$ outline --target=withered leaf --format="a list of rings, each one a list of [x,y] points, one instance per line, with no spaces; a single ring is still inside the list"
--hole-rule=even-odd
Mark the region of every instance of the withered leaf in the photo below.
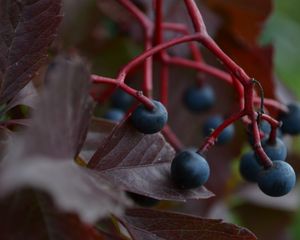
[[[49,239],[64,240],[80,240],[84,239],[93,240],[103,240],[104,238],[97,233],[97,231],[90,226],[83,223],[80,220],[75,214],[69,213],[64,213],[57,209],[47,194],[40,192],[27,189],[16,193],[0,200],[0,207],[1,215],[0,224],[1,240],[12,240],[10,239],[18,240],[30,239],[41,240]]]
[[[182,190],[174,186],[170,178],[170,165],[175,153],[171,146],[166,142],[160,133],[148,135],[143,134],[139,132],[127,121],[117,127],[113,131],[102,144],[89,162],[88,167],[94,170],[125,190],[157,199],[162,200],[176,200],[183,201],[187,199],[193,199],[208,198],[214,195],[204,187],[192,190]]]
[[[133,239],[138,240],[142,239],[145,240],[199,240],[197,239],[206,240],[253,240],[257,239],[253,233],[246,229],[229,223],[225,223],[221,220],[207,219],[193,216],[149,209],[131,209],[126,211],[123,221],[122,221],[133,238]]]
[[[54,39],[57,29],[62,18],[60,14],[61,8],[61,0],[0,0],[0,60],[0,104],[7,102],[17,94],[34,76],[39,68],[46,59],[47,49]]]

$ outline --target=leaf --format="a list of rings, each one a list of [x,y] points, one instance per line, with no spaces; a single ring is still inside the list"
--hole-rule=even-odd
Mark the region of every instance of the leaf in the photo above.
[[[294,216],[294,212],[285,211],[272,208],[263,207],[253,204],[245,202],[241,202],[243,203],[237,206],[233,210],[237,217],[242,221],[244,225],[254,231],[258,239],[269,240],[288,240],[292,239],[289,230]]]
[[[273,5],[273,1],[269,0],[262,1],[258,0],[238,0],[234,1],[218,0],[204,0],[204,3],[214,11],[218,13],[224,20],[223,24],[223,28],[241,41],[250,45],[256,45],[259,37],[263,29],[265,22],[272,12]]]
[[[31,157],[30,159],[18,156],[18,161],[13,162],[12,156],[8,156],[4,159],[12,161],[10,162],[3,162],[3,166],[0,179],[1,195],[8,194],[18,189],[25,187],[33,187],[37,189],[45,191],[51,195],[59,208],[64,211],[77,213],[84,222],[91,223],[95,222],[100,218],[112,213],[119,215],[122,213],[123,206],[130,205],[124,193],[104,179],[96,175],[90,170],[81,167],[77,165],[69,159],[59,159],[59,161],[43,157]],[[19,146],[15,144],[15,149]]]
[[[299,1],[295,0],[287,1],[276,1],[275,8],[272,16],[268,22],[262,38],[262,43],[270,43],[274,44],[276,53],[275,56],[276,72],[281,80],[290,88],[297,97],[300,97],[300,87],[298,79],[300,73],[299,69],[300,53],[299,47],[300,35],[300,20],[299,15],[297,9],[299,9]]]
[[[46,75],[46,88],[40,98],[35,110],[34,120],[31,127],[28,131],[26,135],[28,143],[26,145],[26,151],[29,152],[33,151],[42,155],[52,156],[60,158],[75,157],[84,142],[91,117],[93,104],[89,95],[90,85],[90,73],[80,59],[76,58],[69,60],[59,56],[50,67]]]
[[[88,162],[92,157],[97,150],[99,146],[100,146],[107,136],[109,136],[116,124],[110,121],[108,121],[104,119],[97,118],[93,118],[90,124],[86,140],[80,153],[80,157],[86,162]]]
[[[27,189],[13,194],[0,201],[0,210],[1,214],[0,223],[1,240],[22,240],[26,239],[43,240],[47,239],[52,240],[80,240],[84,239],[93,240],[104,240],[92,227],[81,222],[77,216],[71,213],[64,213],[58,210],[53,204],[49,196],[44,193],[39,192]]]
[[[245,70],[250,77],[253,77],[261,82],[265,92],[265,96],[271,98],[275,98],[275,85],[273,71],[273,47],[270,45],[263,47],[259,45],[259,38],[265,25],[267,19],[270,15],[272,11],[273,3],[271,0],[259,1],[261,0],[246,0],[230,1],[230,2],[223,0],[205,0],[205,3],[221,17],[223,21],[223,25],[220,29],[216,39],[222,49],[237,63]]]
[[[7,111],[19,105],[25,105],[30,107],[34,107],[36,98],[37,96],[37,92],[35,88],[31,82],[30,82],[6,105],[5,111]]]
[[[7,149],[7,154],[3,160],[0,171],[0,194],[5,195],[23,187],[33,187],[50,193],[58,207],[62,210],[76,212],[84,222],[94,222],[99,218],[103,217],[110,213],[121,214],[122,210],[128,203],[124,193],[100,176],[96,176],[91,170],[76,165],[74,159],[85,138],[86,131],[90,122],[92,103],[89,96],[89,74],[83,63],[77,58],[70,60],[59,57],[48,73],[45,89],[38,99],[31,126],[22,134],[13,138]]]
[[[208,198],[214,195],[203,187],[192,190],[182,190],[173,185],[169,175],[170,164],[174,156],[175,152],[159,133],[155,134],[147,135],[140,133],[128,123],[125,122],[114,129],[110,136],[102,144],[89,162],[88,167],[94,170],[125,190],[150,197],[161,200],[179,200]]]
[[[206,240],[253,240],[257,239],[253,233],[246,229],[235,225],[222,222],[222,220],[206,219],[187,215],[148,209],[131,209],[126,211],[126,213],[122,221],[133,238],[137,240],[141,239],[146,240],[199,240],[197,239]]]
[[[61,0],[1,0],[0,19],[0,104],[7,102],[17,94],[34,76],[39,68],[46,59],[47,49],[54,39],[59,24],[61,20],[60,10],[61,8]]]

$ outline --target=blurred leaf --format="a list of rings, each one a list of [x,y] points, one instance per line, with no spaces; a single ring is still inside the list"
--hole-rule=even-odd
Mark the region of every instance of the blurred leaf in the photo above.
[[[133,238],[137,240],[141,239],[154,240],[197,240],[195,239],[208,240],[253,240],[257,239],[253,233],[246,229],[232,224],[225,223],[220,220],[206,219],[187,215],[168,212],[146,209],[131,209],[126,211],[124,218],[124,223]]]
[[[35,102],[37,95],[37,91],[31,82],[29,82],[18,94],[14,96],[14,97],[6,106],[5,110],[7,111],[19,105],[24,105],[32,107],[34,107]]]
[[[128,191],[161,200],[179,200],[208,198],[214,195],[203,187],[191,190],[182,190],[174,186],[170,178],[170,164],[174,156],[175,152],[159,133],[155,134],[147,135],[141,133],[125,121],[120,126],[116,127],[109,137],[102,144],[92,158],[88,165],[92,169],[103,175],[112,182]]]
[[[256,45],[259,37],[264,27],[264,23],[272,12],[273,4],[272,0],[230,0],[232,1],[224,0],[203,0],[211,9],[222,17],[223,21],[223,28],[226,32],[230,32],[233,37],[238,39],[241,42],[246,43],[250,45]]]
[[[61,7],[61,0],[26,0],[22,1],[12,0],[1,0],[0,17],[0,77],[0,104],[6,102],[16,95],[35,75],[37,71],[46,58],[47,49],[54,39],[59,24],[61,19],[60,11]]]
[[[275,98],[275,86],[273,72],[273,47],[270,45],[265,47],[261,47],[258,42],[260,36],[267,19],[271,13],[273,4],[271,0],[267,0],[263,1],[259,0],[243,0],[235,1],[213,0],[206,0],[207,5],[219,14],[223,20],[223,24],[217,36],[217,41],[222,49],[237,63],[246,71],[250,77],[253,77],[261,82],[265,91],[265,95],[271,98]]]
[[[129,204],[124,193],[104,179],[96,175],[90,170],[76,165],[73,158],[80,149],[85,137],[91,115],[92,104],[89,95],[89,74],[83,63],[77,58],[70,60],[59,57],[48,71],[45,88],[38,100],[31,126],[20,136],[16,136],[8,146],[8,152],[3,160],[0,177],[1,192],[2,196],[24,186],[34,187],[50,193],[57,205],[63,210],[78,213],[85,222],[92,222],[110,213],[120,214],[124,205]]]
[[[93,240],[103,240],[103,238],[90,226],[83,224],[77,216],[71,213],[64,213],[58,210],[53,204],[49,196],[43,193],[30,190],[24,190],[13,194],[0,201],[0,210],[1,214],[0,223],[1,240],[22,240],[26,239],[43,240],[47,239],[64,240],[80,240],[84,239]]]
[[[291,240],[291,237],[287,230],[292,220],[293,213],[289,211],[279,210],[271,208],[257,206],[257,205],[246,202],[234,208],[233,210],[241,221],[244,226],[252,230],[257,235],[258,239],[269,240]]]
[[[89,95],[90,85],[90,74],[86,67],[80,59],[76,58],[69,60],[59,56],[50,66],[46,75],[46,87],[40,98],[35,110],[34,120],[32,126],[28,131],[25,137],[27,137],[26,152],[34,152],[43,155],[61,158],[67,157],[72,158],[76,156],[86,137],[87,130],[91,117],[93,104]]]
[[[275,49],[275,55],[276,71],[281,80],[285,82],[290,89],[300,98],[300,85],[299,81],[300,69],[299,71],[300,53],[299,45],[300,39],[300,19],[298,10],[300,6],[299,1],[296,0],[284,1],[277,0],[275,6],[275,10],[271,18],[268,23],[267,27],[262,37],[262,43],[270,42],[274,43]]]
[[[120,215],[122,211],[122,207],[128,205],[128,201],[124,194],[115,186],[111,185],[108,181],[85,168],[78,166],[70,159],[57,159],[54,162],[53,159],[42,157],[30,157],[30,159],[18,156],[17,161],[13,162],[12,156],[8,156],[5,160],[12,161],[7,163],[3,162],[3,165],[0,179],[1,195],[10,193],[17,189],[29,186],[45,191],[51,195],[59,208],[64,211],[77,213],[83,221],[90,223],[94,222],[110,213]],[[15,143],[13,147],[19,147]]]

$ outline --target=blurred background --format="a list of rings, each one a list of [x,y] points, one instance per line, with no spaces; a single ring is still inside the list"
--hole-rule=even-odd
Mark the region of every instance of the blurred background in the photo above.
[[[203,0],[197,2],[206,22],[209,32],[227,54],[245,69],[247,73],[260,81],[264,88],[266,96],[288,103],[300,97],[300,65],[300,17],[299,13],[300,2],[296,0],[283,1],[259,0]],[[292,192],[284,197],[274,198],[266,196],[260,192],[256,185],[247,183],[241,178],[238,170],[240,155],[249,149],[246,132],[242,124],[236,124],[236,133],[233,141],[224,146],[217,146],[209,152],[208,157],[212,172],[207,188],[215,193],[216,197],[207,200],[193,201],[183,204],[178,204],[167,202],[160,203],[157,208],[170,209],[211,218],[221,218],[225,220],[248,228],[256,234],[259,239],[270,240],[292,240],[300,239],[300,209],[299,186]],[[53,54],[62,51],[76,52],[85,57],[89,63],[93,73],[110,77],[115,77],[120,67],[143,51],[142,31],[139,25],[131,15],[120,6],[116,0],[65,0],[64,11],[65,17],[58,39],[51,49]],[[217,97],[217,103],[213,110],[205,114],[197,115],[191,113],[185,109],[182,103],[182,95],[184,90],[193,84],[199,75],[194,71],[181,68],[171,69],[169,110],[170,116],[170,125],[180,140],[188,147],[196,147],[200,145],[204,138],[201,134],[201,124],[211,115],[216,113],[228,116],[234,110],[236,95],[232,88],[217,79],[204,75],[199,76],[213,86]],[[192,32],[191,24],[182,0],[165,0],[165,20],[187,24]],[[288,160],[294,168],[298,176],[300,171],[300,138],[283,137],[289,149]],[[134,2],[152,19],[154,15],[150,0],[135,0]],[[129,84],[141,89],[141,70],[137,69],[128,80]],[[181,45],[170,50],[170,54],[191,57],[186,45]],[[109,100],[98,103],[96,115],[101,117],[109,106]],[[200,46],[203,51],[206,61],[211,64],[222,68],[213,56]],[[158,84],[159,78],[154,74],[155,96],[159,93]],[[165,34],[166,39],[175,38],[177,34]],[[155,73],[159,68],[159,64],[155,64]]]

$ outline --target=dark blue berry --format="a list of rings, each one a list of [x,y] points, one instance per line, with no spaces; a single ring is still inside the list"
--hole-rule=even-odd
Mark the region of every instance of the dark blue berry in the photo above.
[[[208,118],[203,125],[203,128],[202,128],[204,136],[209,136],[212,132],[215,129],[220,125],[222,124],[224,120],[221,116],[217,115],[216,115]],[[233,138],[235,130],[233,125],[229,125],[229,126],[225,128],[219,136],[217,140],[217,143],[220,144],[224,144],[228,142]]]
[[[262,141],[267,140],[271,132],[271,126],[266,120],[262,120],[259,125],[259,128],[262,134],[263,134]],[[247,135],[248,133],[248,140],[251,145],[255,144],[254,143],[254,140],[252,127],[251,123],[248,128]],[[277,130],[277,136],[278,138],[282,138],[282,133],[280,129],[278,127]]]
[[[158,204],[159,202],[159,200],[149,197],[134,193],[130,192],[127,192],[127,195],[138,205],[144,207],[152,207]]]
[[[202,156],[195,152],[186,150],[178,154],[173,160],[171,166],[171,176],[175,184],[179,187],[185,189],[189,189],[199,187],[205,183],[208,179],[210,174],[210,169],[208,164],[206,160]]]
[[[275,143],[270,143],[268,139],[262,141],[262,146],[265,152],[272,161],[279,160],[285,161],[287,156],[287,148],[283,141],[278,138],[277,137]]]
[[[160,102],[156,101],[153,100],[154,106],[155,106],[153,110],[150,110],[146,109],[144,105],[141,105],[136,108],[133,112],[131,116],[131,121],[134,127],[141,132],[145,134],[152,134],[158,132],[163,128],[166,123],[168,119],[168,114],[166,109]]]
[[[119,122],[124,118],[125,114],[124,112],[118,109],[110,109],[104,114],[103,118],[107,119],[112,121]]]
[[[258,185],[261,190],[266,194],[273,197],[279,197],[285,195],[290,192],[293,187],[295,186],[296,180],[296,176],[294,171],[292,167],[287,163],[283,161],[274,161],[273,166],[268,169],[265,169],[260,172],[257,179]]]
[[[127,93],[121,90],[122,89],[117,89],[113,94],[111,97],[111,105],[113,108],[117,108],[125,111],[128,110],[131,105],[133,101],[133,97]]]
[[[279,115],[279,119],[282,121],[282,125],[281,129],[284,134],[296,135],[300,133],[300,105],[298,104],[293,103],[288,105],[288,109],[289,109],[288,113],[282,113]]]
[[[271,126],[266,120],[262,120],[259,125],[260,130],[265,134],[263,135],[269,135],[271,132]]]
[[[252,182],[256,182],[259,173],[262,169],[263,168],[258,162],[254,152],[249,152],[245,154],[244,154],[241,159],[239,168],[241,176],[246,180]]]
[[[209,110],[213,105],[215,101],[215,95],[213,90],[210,86],[206,85],[205,86],[197,87],[192,87],[188,88],[184,94],[183,99],[183,101],[185,105],[190,111],[197,112],[201,112]]]

